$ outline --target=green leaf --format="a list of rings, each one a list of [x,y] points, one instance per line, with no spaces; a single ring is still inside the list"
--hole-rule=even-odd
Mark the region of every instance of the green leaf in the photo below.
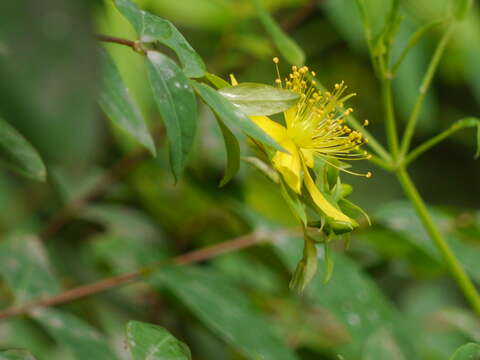
[[[306,295],[312,302],[324,308],[332,313],[338,321],[344,325],[350,334],[348,341],[337,347],[335,351],[348,359],[358,358],[368,338],[380,328],[387,326],[391,329],[393,338],[405,358],[411,360],[418,359],[412,341],[416,333],[405,324],[398,311],[383,294],[373,281],[369,279],[355,263],[341,254],[333,253],[331,255],[335,263],[335,270],[330,281],[326,284],[323,282],[325,267],[319,265],[319,273],[305,290]],[[292,237],[281,241],[274,241],[275,246],[281,258],[289,268],[293,269],[301,255],[301,238]],[[320,257],[321,262],[325,260]]]
[[[206,78],[218,89],[226,87],[231,86],[231,84],[227,82],[227,81],[216,75],[208,72],[206,72],[205,75]]]
[[[258,16],[265,29],[271,37],[275,45],[285,59],[291,64],[300,66],[304,64],[305,60],[305,54],[295,41],[285,33],[261,4],[260,0],[252,0],[253,3]]]
[[[229,128],[225,125],[221,119],[217,118],[217,121],[221,130],[224,139],[227,155],[227,164],[225,172],[223,177],[220,182],[219,186],[221,187],[228,183],[236,174],[240,167],[240,147],[238,142],[236,138]]]
[[[12,234],[0,243],[0,260],[2,264],[0,272],[15,295],[15,304],[27,302],[37,298],[55,294],[59,292],[59,285],[52,273],[46,253],[42,243],[31,235]],[[31,316],[42,325],[50,335],[69,349],[78,360],[92,359],[99,360],[114,360],[115,357],[103,338],[88,324],[70,314],[49,308],[42,308],[31,311]]]
[[[166,127],[170,150],[170,160],[173,174],[177,180],[180,176],[185,166],[186,161],[192,147],[197,126],[197,106],[194,93],[185,75],[172,60],[160,53],[155,51],[150,51],[147,53],[148,63],[148,68],[150,83],[160,112]]]
[[[188,346],[174,337],[165,329],[156,325],[134,321],[129,321],[126,328],[127,336],[127,342],[134,360],[191,360],[191,354]]]
[[[281,184],[281,192],[289,207],[292,212],[297,219],[303,226],[307,226],[307,216],[305,210],[304,204],[300,200],[297,193],[296,193],[286,184],[284,180],[279,177],[277,172],[274,172],[278,177]],[[270,166],[269,169],[274,170]],[[257,160],[260,161],[262,160]]]
[[[35,360],[35,357],[29,352],[25,350],[7,350],[5,351],[0,351],[0,360]]]
[[[280,151],[286,151],[279,145],[267,134],[242,112],[237,109],[227,100],[223,97],[215,90],[207,85],[192,81],[191,82],[192,85],[208,106],[210,106],[217,116],[226,123],[231,126],[235,126],[239,128],[249,136]]]
[[[166,268],[154,275],[152,281],[156,284],[163,284],[183,302],[202,322],[224,340],[239,350],[249,359],[280,360],[292,360],[297,359],[296,355],[288,348],[284,344],[260,312],[255,309],[244,293],[234,286],[229,279],[220,273],[196,267]]]
[[[305,233],[304,242],[303,257],[297,265],[289,285],[291,289],[292,288],[300,292],[303,292],[305,288],[310,282],[316,274],[318,261],[317,256],[317,251],[314,240]]]
[[[462,21],[468,13],[472,6],[473,2],[473,0],[456,0],[455,3],[454,15],[457,21]]]
[[[442,22],[438,20],[435,20],[418,28],[416,31],[411,34],[406,45],[404,47],[395,64],[392,68],[392,73],[395,74],[405,58],[408,54],[411,49],[423,38],[425,34],[433,28]]]
[[[239,85],[226,87],[219,89],[218,92],[227,99],[244,113],[249,116],[254,115],[271,115],[285,111],[292,107],[299,100],[299,95],[291,91],[263,84],[251,83],[240,83]]]
[[[37,152],[27,140],[14,128],[7,122],[0,118],[0,161],[12,169],[27,177],[37,180],[44,181],[46,177],[46,168],[41,158]]]
[[[15,297],[15,304],[21,304],[42,296],[57,294],[60,290],[60,287],[51,269],[46,251],[43,245],[38,238],[30,234],[13,233],[5,238],[0,243],[0,273],[4,278]]]
[[[32,317],[42,325],[50,336],[52,336],[57,342],[62,344],[70,350],[76,360],[94,359],[97,360],[117,360],[113,352],[108,346],[105,338],[99,334],[96,330],[87,323],[73,315],[62,311],[50,308],[36,309],[32,313]]]
[[[402,353],[402,352],[389,330],[386,328],[381,328],[373,333],[367,340],[363,351],[362,360],[375,360],[379,359],[400,360],[407,360]]]
[[[177,55],[182,65],[186,76],[195,78],[202,77],[205,72],[205,65],[200,57],[182,35],[170,21],[161,18],[138,8],[138,6],[129,0],[115,0],[115,4],[120,11],[134,27],[138,34],[142,42],[153,42],[157,41],[171,48]]]
[[[108,116],[113,123],[125,131],[143,145],[155,156],[156,152],[155,145],[143,118],[137,106],[134,102],[123,82],[118,69],[108,52],[101,48],[100,53],[102,64],[101,83],[102,85],[99,94],[99,103],[103,110]]]
[[[443,263],[441,255],[431,240],[418,217],[414,209],[410,203],[406,201],[394,201],[379,208],[375,214],[375,219],[383,225],[403,235],[412,245],[421,250],[430,257],[442,263]],[[476,281],[480,281],[480,269],[478,266],[480,259],[478,247],[461,241],[458,235],[450,230],[453,225],[455,220],[447,214],[435,208],[428,208],[438,229],[443,233],[448,244],[465,269]]]
[[[469,343],[462,346],[458,349],[455,352],[450,359],[451,360],[480,360],[480,345],[475,343]]]
[[[97,66],[95,50],[98,43],[92,33],[91,24],[95,1],[60,1],[38,10],[33,10],[40,3],[36,0],[21,0],[2,7],[0,26],[1,42],[0,49],[0,114],[26,138],[42,156],[45,162],[75,170],[78,177],[84,169],[90,168],[90,163],[101,148],[96,106]],[[58,20],[46,19],[54,13]],[[28,39],[28,46],[24,41],[19,39]]]

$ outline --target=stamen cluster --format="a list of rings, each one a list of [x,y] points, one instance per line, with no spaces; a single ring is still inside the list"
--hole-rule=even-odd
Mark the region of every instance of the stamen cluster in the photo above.
[[[318,91],[314,78],[316,74],[306,66],[300,67],[292,66],[292,72],[282,80],[278,67],[278,58],[274,58],[278,76],[275,82],[277,86],[299,93],[300,99],[294,107],[286,112],[286,122],[288,134],[299,148],[311,150],[316,155],[320,156],[328,163],[336,167],[328,161],[329,159],[348,160],[357,160],[368,159],[372,156],[359,148],[368,142],[359,131],[352,130],[346,123],[346,118],[353,112],[352,108],[345,108],[343,103],[357,94],[344,94],[347,88],[343,82],[335,84],[333,91]],[[357,175],[371,177],[370,171],[364,174],[354,173],[341,168],[341,170]],[[368,120],[364,120],[364,126],[368,126]]]

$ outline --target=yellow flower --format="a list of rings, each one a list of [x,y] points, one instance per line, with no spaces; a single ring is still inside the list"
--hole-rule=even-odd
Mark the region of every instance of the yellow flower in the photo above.
[[[356,225],[355,221],[347,216],[327,200],[317,187],[311,176],[309,169],[314,168],[314,157],[321,157],[324,162],[341,170],[358,175],[370,177],[372,173],[357,174],[339,167],[332,163],[340,160],[367,159],[370,155],[364,151],[360,151],[360,146],[366,142],[361,133],[350,129],[345,123],[345,119],[353,110],[349,108],[342,111],[344,102],[356,94],[343,95],[346,88],[343,82],[336,84],[332,92],[321,92],[316,89],[314,81],[308,80],[307,74],[310,70],[305,66],[299,68],[293,66],[292,71],[286,79],[282,80],[279,74],[276,80],[277,86],[296,92],[300,95],[300,99],[295,106],[284,112],[285,126],[278,123],[265,116],[251,116],[251,119],[289,153],[277,151],[272,158],[272,163],[276,170],[280,172],[288,186],[297,193],[301,193],[303,183],[318,208],[329,218],[335,222],[352,228]],[[232,74],[231,81],[234,86],[238,84]],[[278,64],[278,58],[274,58],[274,63]],[[313,71],[310,75],[315,76]]]

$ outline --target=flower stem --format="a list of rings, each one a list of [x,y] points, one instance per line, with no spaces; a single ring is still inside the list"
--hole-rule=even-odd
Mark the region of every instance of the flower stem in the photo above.
[[[134,41],[127,39],[110,36],[109,35],[97,34],[96,36],[97,40],[104,42],[113,43],[130,47],[131,49],[140,54],[145,55],[146,51],[142,46],[140,41]]]
[[[400,168],[396,172],[397,177],[406,195],[413,205],[423,225],[441,254],[452,276],[468,301],[476,313],[480,316],[480,295],[466,272],[439,231],[430,215],[424,202],[407,172],[404,168]]]
[[[384,106],[386,125],[386,132],[389,148],[393,157],[394,161],[398,159],[399,152],[398,139],[395,117],[393,101],[392,96],[392,84],[391,79],[385,77],[382,81],[382,95]]]
[[[408,153],[405,159],[405,166],[407,166],[414,160],[419,156],[445,139],[456,132],[463,129],[471,127],[480,127],[480,119],[470,117],[460,120],[453,124],[450,128],[446,130],[426,141]],[[477,150],[477,155],[480,150]]]
[[[409,117],[402,141],[400,155],[405,156],[409,149],[419,115],[429,87],[434,76],[442,56],[455,27],[456,23],[452,22],[441,38],[435,50],[421,84],[416,102]]]

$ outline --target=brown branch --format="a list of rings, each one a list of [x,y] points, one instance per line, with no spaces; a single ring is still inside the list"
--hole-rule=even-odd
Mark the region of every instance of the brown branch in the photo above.
[[[66,205],[50,217],[43,228],[39,233],[40,238],[45,240],[49,238],[57,232],[69,221],[73,218],[91,201],[101,196],[106,189],[108,189],[111,184],[129,174],[149,153],[145,148],[141,148],[124,157],[118,161],[104,174],[100,178],[94,186],[92,186],[91,190],[83,194]],[[160,141],[164,135],[164,129],[162,128],[153,133],[154,140]]]
[[[37,299],[23,305],[10,307],[0,312],[0,320],[4,320],[8,318],[28,313],[34,309],[40,307],[56,306],[106,291],[110,289],[119,287],[132,282],[137,281],[167,265],[183,265],[192,264],[212,258],[222,254],[231,252],[250,247],[262,241],[268,241],[268,237],[272,238],[280,234],[291,233],[296,230],[284,230],[265,234],[253,233],[246,235],[208,247],[188,253],[174,257],[168,260],[151,264],[137,270],[105,279],[89,284],[74,288],[53,296]]]
[[[134,41],[122,38],[99,34],[97,34],[96,37],[99,41],[105,42],[114,43],[127,46],[131,48],[136,52],[143,54],[145,54],[145,50],[142,46],[140,42],[141,41]]]

